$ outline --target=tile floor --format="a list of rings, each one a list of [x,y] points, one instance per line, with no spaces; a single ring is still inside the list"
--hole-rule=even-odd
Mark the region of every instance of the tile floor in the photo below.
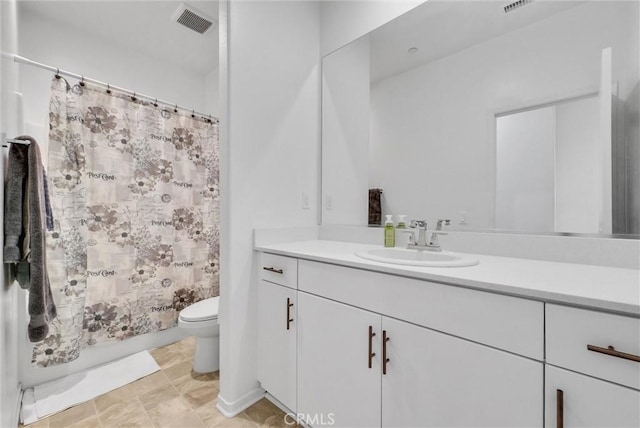
[[[210,427],[228,428],[237,427],[257,428],[268,427],[288,427],[284,419],[285,413],[267,400],[263,399],[235,417],[228,419],[216,410],[216,400],[219,390],[219,373],[198,374],[191,371],[192,358],[195,347],[195,338],[189,337],[179,342],[150,351],[162,370],[153,374],[52,416],[27,426],[29,428],[67,428],[156,427],[160,428],[169,427],[183,428]]]

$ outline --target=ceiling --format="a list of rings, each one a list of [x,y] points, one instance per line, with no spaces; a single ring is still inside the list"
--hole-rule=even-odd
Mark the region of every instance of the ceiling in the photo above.
[[[218,26],[213,27],[204,34],[200,34],[177,23],[170,18],[182,2],[170,0],[154,1],[140,0],[118,1],[90,0],[62,1],[44,1],[18,0],[20,12],[33,13],[70,27],[74,27],[86,33],[111,40],[114,44],[123,46],[130,50],[135,50],[157,59],[203,75],[218,67]],[[187,3],[218,21],[218,1],[188,0]]]
[[[454,1],[446,0],[431,0],[370,33],[371,61],[371,81],[375,82],[420,65],[439,59],[523,27],[584,3],[580,0],[538,0],[507,13],[502,8],[513,1],[479,0]],[[418,48],[414,53],[407,52],[412,47]]]

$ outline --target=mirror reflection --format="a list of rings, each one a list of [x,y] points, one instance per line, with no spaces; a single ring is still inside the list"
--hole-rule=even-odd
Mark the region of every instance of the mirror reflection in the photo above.
[[[576,233],[629,236],[640,235],[639,28],[640,11],[638,1],[535,1],[506,12],[502,3],[491,1],[430,1],[323,58],[322,145],[323,224],[367,225],[370,189],[381,188],[381,214],[406,214],[411,219],[434,221],[438,218],[451,218],[452,228],[463,230],[498,230],[541,233]]]

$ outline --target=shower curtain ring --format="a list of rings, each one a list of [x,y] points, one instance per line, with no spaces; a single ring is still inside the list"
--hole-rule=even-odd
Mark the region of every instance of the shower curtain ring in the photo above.
[[[134,92],[133,90],[133,95],[131,96],[131,100],[135,102],[136,100],[137,102],[136,94],[135,90]]]
[[[58,79],[60,79],[61,76],[59,74],[59,68],[56,68],[55,78]]]
[[[107,83],[107,88],[106,92],[107,94],[111,94],[110,85],[111,84]]]
[[[195,109],[192,109],[192,113],[191,117],[194,118],[195,118]]]
[[[178,113],[178,108],[176,107],[178,107],[176,103],[175,105],[174,109],[174,113]]]
[[[158,107],[157,99],[156,97],[153,105],[155,106],[153,107]]]
[[[84,80],[84,76],[81,76],[81,81],[79,83],[80,86],[84,87],[85,85]]]

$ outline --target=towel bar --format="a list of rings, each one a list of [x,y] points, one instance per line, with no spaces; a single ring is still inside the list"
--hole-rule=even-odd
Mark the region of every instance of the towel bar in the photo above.
[[[7,143],[8,144],[16,144],[29,145],[30,143],[29,141],[23,140],[12,139],[8,139],[7,140],[5,132],[1,134],[2,147],[8,147]]]

